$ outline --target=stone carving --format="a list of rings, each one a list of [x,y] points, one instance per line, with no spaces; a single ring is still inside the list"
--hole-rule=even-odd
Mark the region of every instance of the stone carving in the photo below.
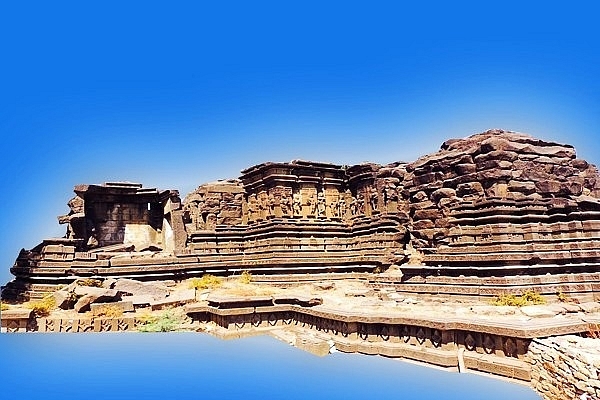
[[[293,194],[293,210],[294,216],[301,217],[302,217],[302,195],[298,192],[297,192]]]
[[[275,214],[276,200],[274,195],[271,191],[268,195],[267,200],[267,216],[272,218]]]
[[[285,191],[281,193],[280,202],[281,211],[283,216],[290,216],[292,212],[292,205],[291,200],[287,193]]]
[[[326,215],[326,202],[325,195],[323,192],[319,192],[317,196],[317,203],[316,205],[317,217],[324,218]]]
[[[377,211],[378,211],[378,203],[379,199],[377,191],[375,188],[367,188],[367,192],[370,208],[372,212]]]

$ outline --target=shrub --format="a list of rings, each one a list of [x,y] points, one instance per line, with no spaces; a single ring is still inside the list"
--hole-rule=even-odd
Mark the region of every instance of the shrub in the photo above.
[[[219,287],[222,285],[222,279],[218,277],[208,274],[202,276],[202,278],[194,278],[190,280],[189,287],[196,289],[211,289]]]
[[[148,315],[144,317],[138,318],[138,330],[141,332],[169,332],[181,330],[180,326],[185,322],[185,313],[180,309],[169,309],[158,315]]]
[[[535,305],[546,304],[546,299],[538,293],[531,291],[527,291],[520,296],[512,294],[507,294],[496,297],[492,302],[493,305],[500,306],[515,306],[519,307],[529,305]]]
[[[41,300],[32,302],[28,305],[34,312],[35,316],[40,317],[48,316],[55,307],[56,306],[55,301],[52,295],[47,295]]]
[[[108,304],[96,309],[95,314],[98,316],[103,316],[113,318],[117,318],[122,316],[123,314],[123,310],[121,307],[114,305]]]
[[[243,284],[250,284],[252,281],[252,275],[249,271],[245,270],[243,270],[239,278],[239,282]]]

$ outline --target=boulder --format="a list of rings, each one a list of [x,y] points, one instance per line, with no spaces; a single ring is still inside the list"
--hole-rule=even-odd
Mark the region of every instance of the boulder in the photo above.
[[[105,289],[101,288],[81,286],[75,289],[75,294],[81,297],[77,301],[74,306],[74,310],[78,312],[82,312],[89,311],[91,303],[102,303],[111,302],[117,300],[119,295],[118,291],[111,289]]]
[[[127,294],[137,296],[144,295],[151,296],[155,301],[163,299],[169,295],[170,290],[167,286],[157,282],[142,282],[129,279],[118,279],[113,286],[114,289]]]
[[[122,312],[134,312],[134,307],[132,301],[118,301],[120,302],[104,303],[98,303],[90,304],[90,308],[93,315],[99,315],[103,314],[107,306],[121,311]]]
[[[55,292],[54,291],[53,296],[54,300],[57,307],[63,309],[69,309],[72,304],[74,297],[72,292],[63,289]]]

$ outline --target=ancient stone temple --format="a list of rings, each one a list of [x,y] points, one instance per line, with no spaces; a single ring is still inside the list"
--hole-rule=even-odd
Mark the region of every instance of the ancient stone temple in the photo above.
[[[46,240],[31,250],[22,250],[11,272],[17,277],[4,292],[4,296],[35,296],[80,277],[124,277],[153,280],[177,279],[209,273],[230,275],[247,269],[257,275],[362,272],[396,271],[364,275],[375,285],[391,286],[400,291],[436,295],[490,295],[529,287],[546,294],[564,290],[573,296],[594,297],[600,292],[600,176],[595,166],[577,158],[572,146],[543,141],[520,133],[492,130],[463,139],[448,140],[439,151],[410,163],[341,165],[296,160],[288,163],[265,163],[243,170],[239,178],[204,184],[180,201],[178,191],[147,189],[138,184],[120,183],[76,186],[69,213],[58,220],[68,226],[65,238]]]

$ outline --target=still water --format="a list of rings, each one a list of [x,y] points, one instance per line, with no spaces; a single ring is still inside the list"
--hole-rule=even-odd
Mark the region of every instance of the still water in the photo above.
[[[200,333],[151,334],[128,333],[100,334],[0,334],[0,378],[2,399],[162,399],[362,399],[466,399],[539,400],[538,396],[528,387],[478,375],[453,373],[380,357],[338,353],[321,358],[292,347],[275,339],[265,336],[225,341]]]

